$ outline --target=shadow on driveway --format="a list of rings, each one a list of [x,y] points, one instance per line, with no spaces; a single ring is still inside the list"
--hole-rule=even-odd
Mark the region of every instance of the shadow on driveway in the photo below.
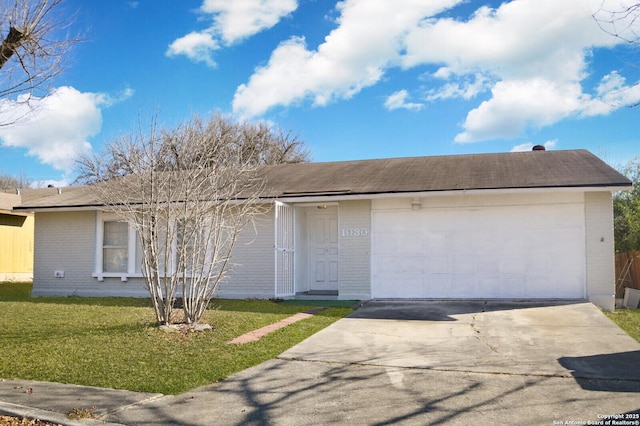
[[[640,351],[631,351],[626,352],[575,357],[562,357],[557,361],[570,372],[582,389],[594,391],[621,392],[640,392]]]
[[[582,300],[542,300],[538,301],[498,300],[395,300],[384,301],[375,300],[366,303],[359,309],[347,317],[350,318],[419,321],[457,321],[456,315],[473,314],[491,312],[514,310],[579,304],[586,303]]]

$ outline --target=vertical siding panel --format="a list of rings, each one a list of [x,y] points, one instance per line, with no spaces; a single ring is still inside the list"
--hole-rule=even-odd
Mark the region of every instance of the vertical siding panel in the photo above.
[[[31,280],[33,271],[33,247],[34,219],[32,215],[28,216],[21,216],[4,214],[0,214],[0,281],[4,280],[11,281],[17,280],[22,281],[27,281]]]
[[[585,197],[585,220],[587,299],[607,311],[612,311],[615,306],[615,272],[614,249],[613,214],[612,196],[610,192],[586,192]]]
[[[34,216],[32,215],[26,217],[22,227],[18,230],[16,230],[19,249],[16,272],[25,273],[32,275],[33,271],[34,253],[33,249],[34,241]]]

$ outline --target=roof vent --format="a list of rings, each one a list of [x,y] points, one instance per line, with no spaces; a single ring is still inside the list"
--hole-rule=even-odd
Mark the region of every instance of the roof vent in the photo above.
[[[533,145],[532,151],[544,151],[547,149],[543,146],[545,145],[535,145],[534,147]]]

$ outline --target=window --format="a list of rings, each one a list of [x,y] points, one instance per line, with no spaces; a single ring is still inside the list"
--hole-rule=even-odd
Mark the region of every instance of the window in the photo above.
[[[97,212],[96,220],[95,265],[93,277],[103,282],[105,278],[119,278],[124,282],[131,278],[144,278],[143,257],[143,251],[140,240],[134,228],[113,213],[107,212]],[[171,243],[166,266],[164,256],[164,250],[160,250],[158,270],[159,274],[170,274],[178,272],[190,275],[202,274],[203,269],[207,267],[207,261],[211,256],[210,250],[203,248],[210,237],[209,233],[208,220],[199,220],[195,222],[183,220],[178,220],[173,225],[174,234]],[[165,237],[161,237],[160,245],[164,244]]]
[[[142,277],[141,266],[141,255],[137,235],[133,228],[112,213],[98,212],[96,218],[95,270],[92,276],[103,282],[105,277],[119,277],[123,281],[127,281],[129,277]]]
[[[103,225],[103,256],[102,271],[108,273],[126,273],[128,270],[128,246],[129,238],[128,225],[126,222],[114,221],[105,221]]]

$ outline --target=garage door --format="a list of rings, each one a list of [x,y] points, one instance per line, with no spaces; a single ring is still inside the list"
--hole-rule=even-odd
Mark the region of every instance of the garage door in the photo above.
[[[580,204],[496,207],[465,209],[378,210],[372,212],[373,245],[372,292],[375,298],[585,298],[584,229],[584,207]]]

